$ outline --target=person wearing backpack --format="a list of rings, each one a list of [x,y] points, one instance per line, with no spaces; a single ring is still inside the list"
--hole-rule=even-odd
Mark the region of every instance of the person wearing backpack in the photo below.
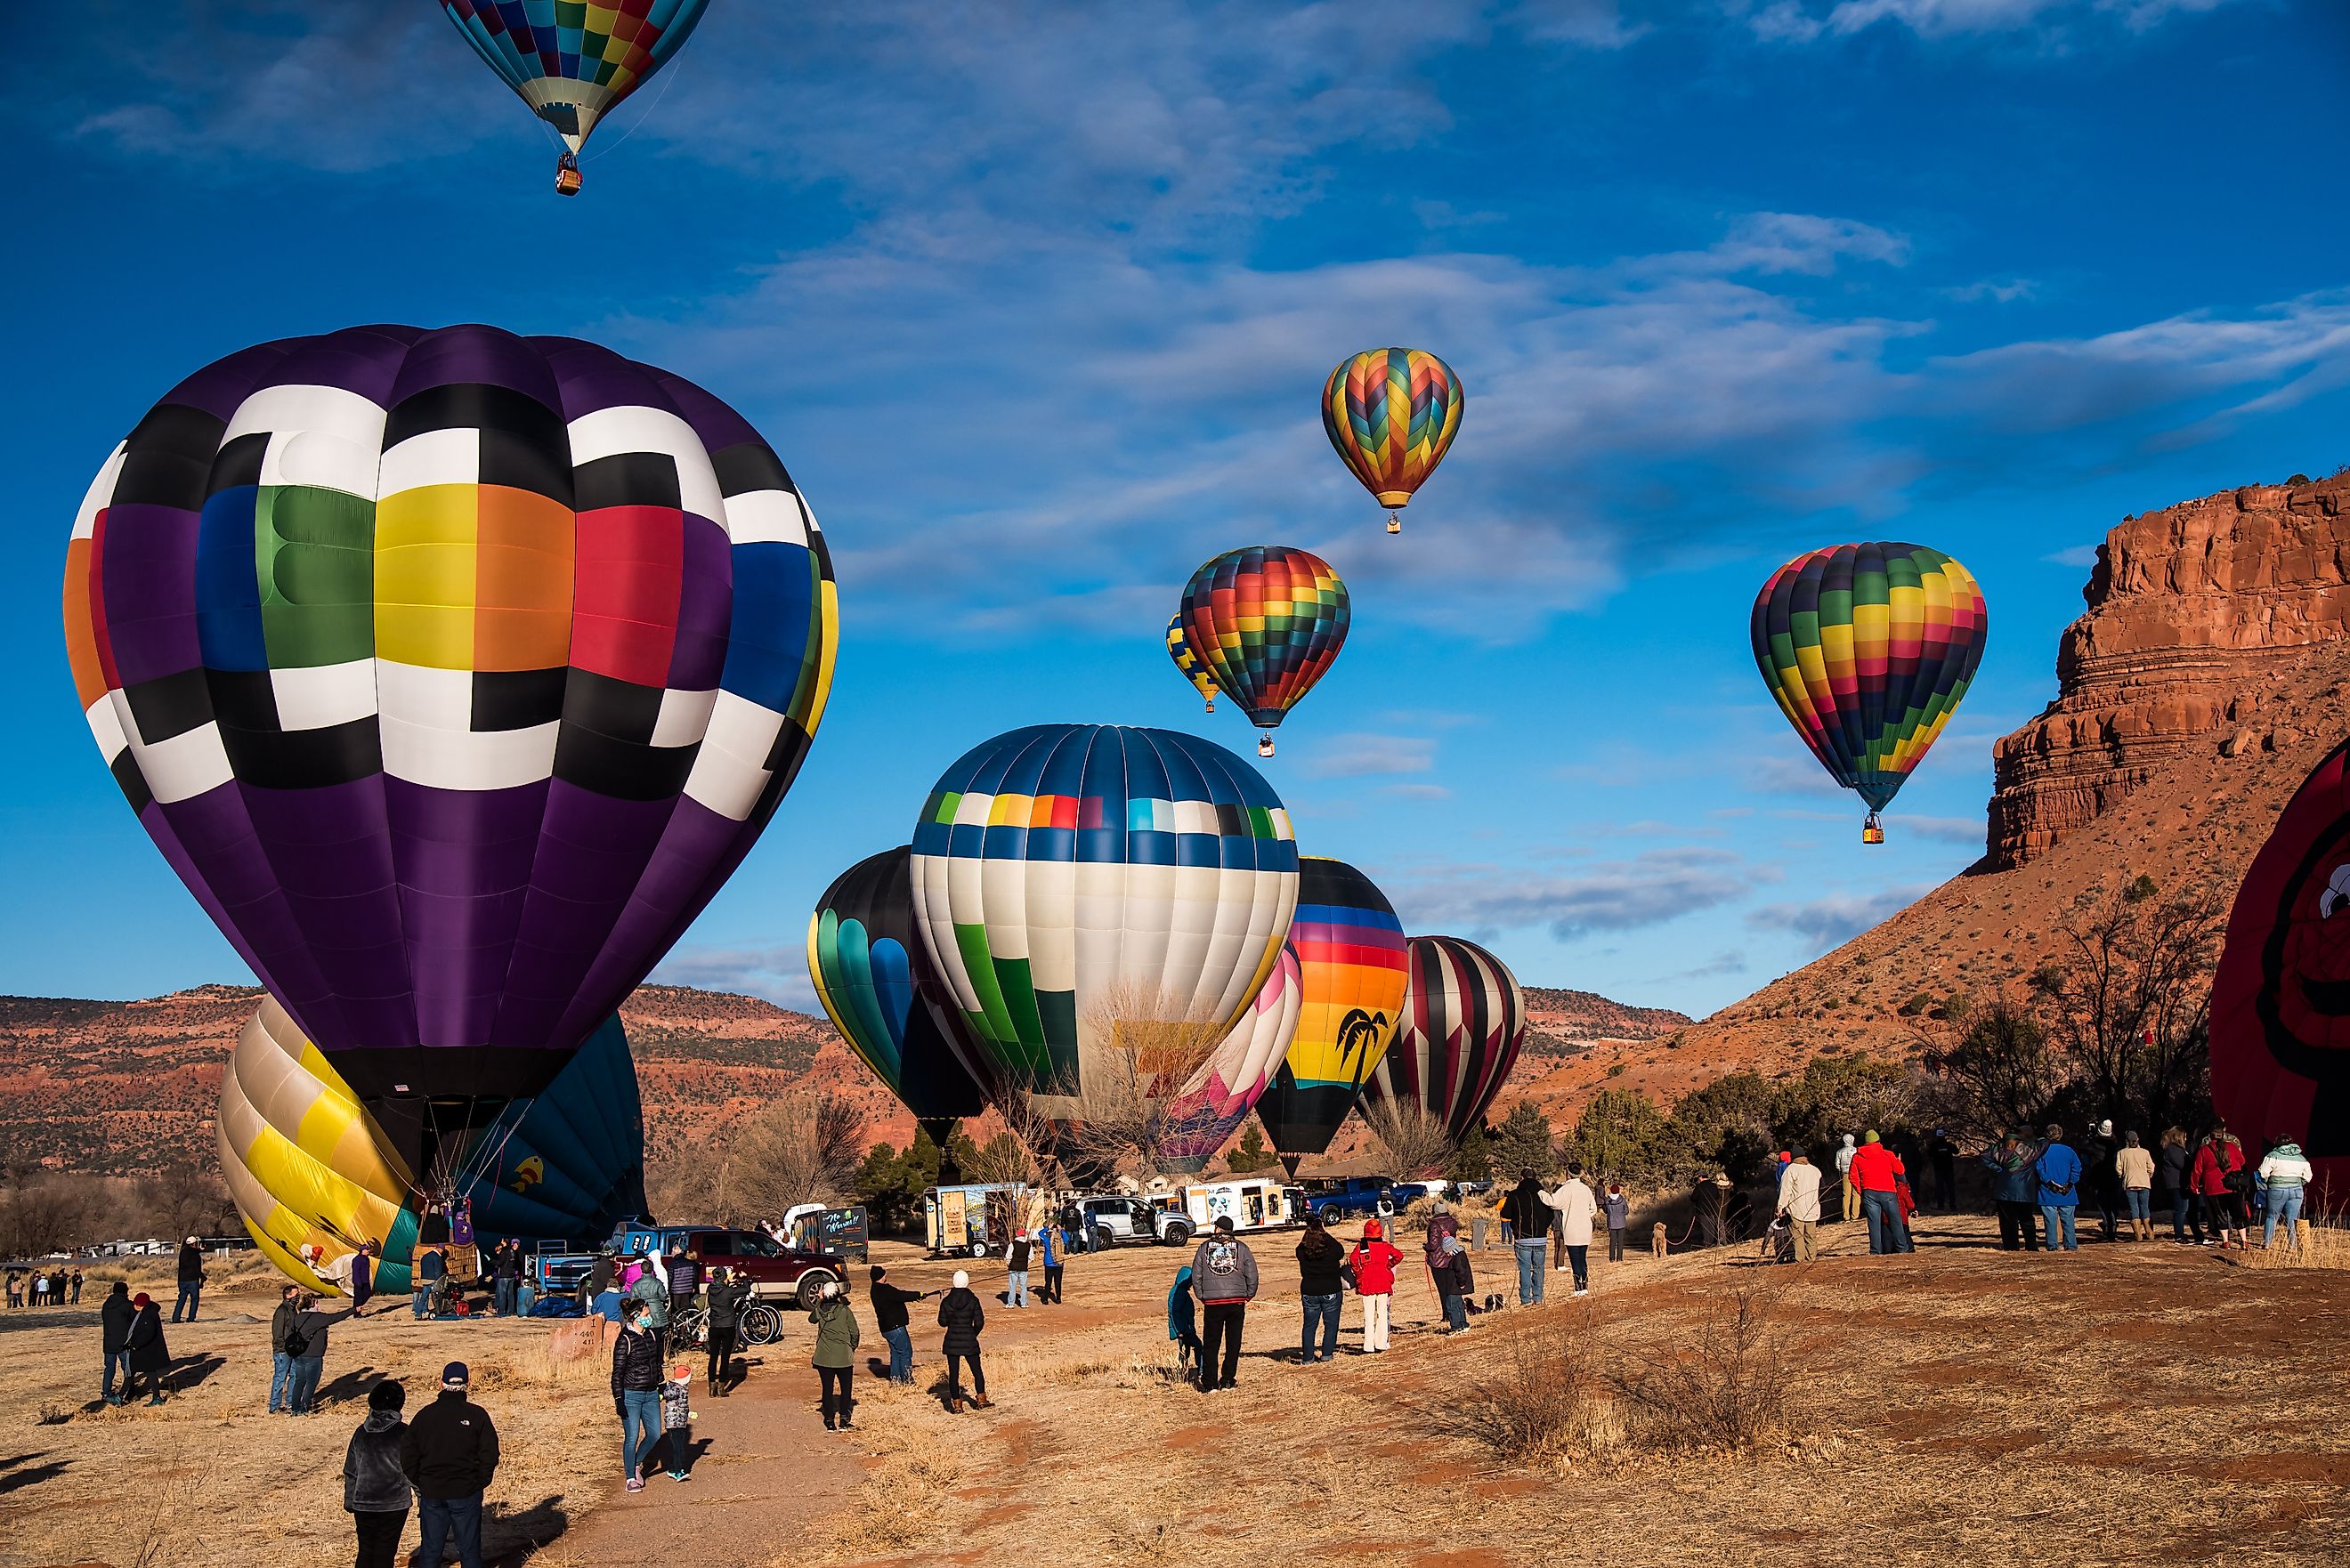
[[[2075,1222],[2085,1167],[2080,1156],[2063,1141],[2063,1128],[2052,1124],[2046,1129],[2046,1138],[2034,1167],[2039,1185],[2039,1201],[2048,1251],[2054,1251],[2060,1250],[2067,1251],[2078,1251]]]
[[[1348,1262],[1362,1306],[1364,1324],[1363,1335],[1365,1354],[1385,1353],[1389,1347],[1390,1312],[1398,1266],[1405,1255],[1385,1240],[1382,1221],[1374,1219],[1367,1220]]]
[[[2259,1172],[2266,1186],[2263,1209],[2264,1249],[2273,1245],[2280,1220],[2283,1220],[2288,1248],[2300,1251],[2299,1221],[2303,1211],[2304,1188],[2314,1178],[2314,1169],[2296,1141],[2288,1138],[2273,1147],[2262,1160]]]
[[[321,1382],[330,1325],[350,1316],[355,1308],[348,1307],[334,1313],[319,1312],[317,1296],[305,1293],[300,1298],[297,1312],[285,1340],[293,1364],[288,1390],[289,1412],[296,1415],[315,1414],[317,1392]]]
[[[2243,1196],[2251,1181],[2241,1144],[2219,1122],[2196,1154],[2190,1179],[2220,1247],[2233,1245],[2240,1251],[2248,1247],[2249,1220]]]
[[[1194,1251],[1191,1288],[1203,1307],[1203,1345],[1201,1360],[1200,1387],[1202,1393],[1235,1388],[1246,1309],[1259,1289],[1257,1264],[1248,1246],[1236,1239],[1231,1216],[1218,1216],[1209,1238]]]

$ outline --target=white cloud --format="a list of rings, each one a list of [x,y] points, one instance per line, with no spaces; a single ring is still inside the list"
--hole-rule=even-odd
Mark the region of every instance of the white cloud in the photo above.
[[[1433,765],[1437,742],[1430,738],[1354,732],[1334,735],[1311,743],[1305,772],[1318,778],[1364,777],[1430,772]]]
[[[1926,885],[1890,888],[1872,894],[1837,894],[1806,901],[1774,903],[1749,912],[1747,924],[1760,930],[1790,932],[1802,939],[1814,953],[1826,951],[1887,919],[1930,890]]]
[[[689,945],[674,950],[648,976],[650,983],[684,986],[756,996],[783,1007],[820,1015],[820,1005],[806,971],[806,951],[804,946],[791,945],[764,948],[734,948]]]
[[[1742,899],[1758,884],[1778,880],[1776,869],[1751,864],[1725,849],[1678,847],[1648,851],[1624,859],[1589,864],[1566,873],[1536,873],[1519,867],[1454,866],[1383,880],[1412,929],[1450,923],[1482,931],[1544,927],[1558,940],[1570,940],[1594,931],[1622,930],[1657,925]]]
[[[1885,22],[1903,26],[1928,39],[2035,30],[2048,42],[2062,41],[2069,26],[2095,21],[2142,33],[2176,16],[2216,10],[2232,0],[1770,0],[1758,6],[1732,0],[1731,15],[1743,16],[1757,36],[1773,41],[1808,43],[1825,36],[1849,36]]]
[[[2086,544],[2066,547],[2041,557],[2046,562],[2068,567],[2085,568],[2095,566],[2100,545]]]

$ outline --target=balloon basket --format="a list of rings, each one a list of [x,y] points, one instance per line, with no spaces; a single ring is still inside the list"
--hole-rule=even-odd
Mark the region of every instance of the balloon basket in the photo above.
[[[556,187],[558,193],[567,196],[578,194],[583,183],[583,177],[573,157],[567,153],[559,159]]]
[[[1270,758],[1275,754],[1275,746],[1273,738],[1268,734],[1260,736],[1257,745],[1257,753],[1260,758]]]
[[[1386,524],[1386,532],[1389,535],[1399,535],[1401,531],[1400,516],[1396,513],[1390,511]]]
[[[1206,712],[1211,714],[1215,711],[1214,703],[1212,699],[1206,700],[1205,708]]]
[[[1862,834],[1862,842],[1866,845],[1882,845],[1885,841],[1885,831],[1877,814],[1871,813],[1865,822]]]

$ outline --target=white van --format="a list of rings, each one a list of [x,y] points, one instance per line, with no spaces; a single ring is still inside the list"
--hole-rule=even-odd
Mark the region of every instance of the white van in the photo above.
[[[1242,1232],[1285,1228],[1295,1222],[1280,1177],[1250,1177],[1190,1186],[1183,1189],[1183,1206],[1196,1231],[1203,1234],[1221,1218],[1230,1218],[1235,1231]]]

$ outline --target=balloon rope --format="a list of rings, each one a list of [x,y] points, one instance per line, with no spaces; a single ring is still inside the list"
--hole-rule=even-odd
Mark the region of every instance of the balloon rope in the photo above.
[[[678,57],[673,57],[669,64],[670,77],[653,100],[647,104],[636,120],[613,141],[591,153],[583,153],[580,159],[581,163],[612,151],[626,141],[650,117],[674,85],[678,75]]]

